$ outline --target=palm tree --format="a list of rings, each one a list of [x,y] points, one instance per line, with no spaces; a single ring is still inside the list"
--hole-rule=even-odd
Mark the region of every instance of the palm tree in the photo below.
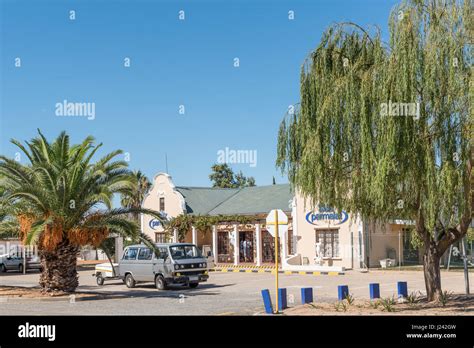
[[[132,186],[121,194],[121,205],[126,208],[139,209],[141,206],[144,198],[146,194],[151,186],[151,183],[147,177],[139,170],[132,173],[133,179]],[[132,213],[132,217],[138,224],[139,216],[139,212]]]
[[[70,146],[68,135],[63,131],[51,145],[38,129],[39,135],[24,145],[15,140],[11,140],[26,156],[30,163],[22,164],[0,154],[0,189],[4,192],[0,207],[5,215],[9,216],[4,222],[11,224],[16,221],[18,234],[25,245],[37,245],[43,270],[39,282],[44,292],[56,291],[73,292],[78,285],[78,277],[76,269],[77,254],[80,247],[86,245],[99,246],[110,233],[135,238],[139,236],[142,241],[155,251],[155,246],[151,240],[141,233],[137,223],[128,219],[126,215],[144,213],[161,219],[158,212],[137,207],[112,209],[112,199],[114,194],[120,194],[132,188],[134,177],[128,169],[126,161],[116,159],[123,151],[116,150],[93,162],[93,158],[102,144],[95,145],[94,137],[89,136],[80,144]]]

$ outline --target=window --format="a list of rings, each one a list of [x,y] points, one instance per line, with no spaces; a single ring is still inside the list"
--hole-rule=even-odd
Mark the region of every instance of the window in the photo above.
[[[166,243],[166,234],[164,233],[155,233],[155,242],[158,243]]]
[[[227,232],[219,232],[218,235],[218,254],[229,254],[229,236]]]
[[[159,210],[160,212],[164,212],[165,210],[165,199],[164,197],[160,197],[159,202]]]
[[[161,247],[160,246],[159,251],[158,259],[161,259],[166,260],[166,259],[168,256],[168,251],[166,247]]]
[[[140,248],[138,255],[138,260],[151,260],[153,254],[149,248]]]
[[[124,254],[123,259],[126,260],[135,260],[137,256],[138,252],[138,248],[128,248]]]
[[[202,256],[201,252],[199,250],[196,246],[192,245],[181,245],[179,246],[171,246],[170,249],[171,254],[172,258],[176,260],[180,259],[201,258]]]
[[[316,230],[316,243],[321,243],[321,251],[324,258],[339,258],[339,229],[335,230]]]

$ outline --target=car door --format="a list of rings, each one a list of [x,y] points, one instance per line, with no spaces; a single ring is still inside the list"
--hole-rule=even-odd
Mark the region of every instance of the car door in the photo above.
[[[121,276],[123,277],[127,273],[131,273],[134,278],[135,278],[136,268],[136,264],[135,266],[137,256],[138,254],[138,248],[136,247],[128,247],[124,252],[124,254],[120,263],[119,270]]]
[[[5,267],[7,270],[11,270],[12,268],[13,261],[12,258],[14,258],[10,255],[8,255],[4,257],[3,263]]]
[[[6,260],[6,261],[5,265],[8,270],[19,270],[19,266],[22,260],[22,258],[16,255],[12,255],[14,256],[9,256]]]
[[[163,260],[164,260],[163,264],[165,275],[165,277],[171,277],[173,272],[175,271],[174,266],[171,259],[168,247],[163,247],[162,253],[163,255]]]
[[[136,275],[133,277],[138,281],[154,281],[153,266],[153,262],[152,258],[153,254],[149,248],[145,247],[141,247],[138,252],[136,264]]]
[[[166,252],[166,248],[162,247],[158,247],[159,251],[158,255],[155,256],[153,260],[153,273],[156,274],[162,274],[165,278],[167,277],[165,267],[164,269],[165,259],[167,254]]]

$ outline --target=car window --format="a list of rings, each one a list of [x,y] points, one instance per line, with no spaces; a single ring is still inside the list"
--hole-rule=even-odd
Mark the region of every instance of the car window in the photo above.
[[[153,254],[149,248],[140,248],[138,255],[138,260],[151,260]]]
[[[176,246],[171,246],[170,248],[171,256],[174,260],[178,259],[201,258],[202,256],[201,252],[199,250],[196,246],[192,245],[180,245]]]
[[[135,260],[137,256],[138,250],[138,248],[129,248],[124,254],[123,259],[126,260]]]
[[[168,249],[163,247],[159,247],[161,248],[158,248],[159,253],[157,258],[160,260],[166,260],[166,259],[168,256]]]

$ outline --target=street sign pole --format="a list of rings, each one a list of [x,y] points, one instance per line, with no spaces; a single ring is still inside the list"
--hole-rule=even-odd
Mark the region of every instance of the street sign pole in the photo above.
[[[276,308],[275,312],[279,314],[279,303],[278,288],[279,290],[278,281],[278,250],[279,242],[278,238],[279,234],[278,215],[278,212],[276,208],[275,210],[275,263],[276,267],[275,272],[275,283],[276,289],[275,287],[276,293]]]
[[[274,239],[275,259],[275,289],[276,307],[273,313],[278,314],[280,313],[279,306],[280,299],[279,296],[279,281],[278,277],[279,273],[279,249],[280,229],[283,235],[282,239],[282,243],[285,243],[286,239],[284,237],[288,227],[288,218],[282,210],[278,209],[272,209],[268,214],[266,220],[266,224],[267,230]]]

